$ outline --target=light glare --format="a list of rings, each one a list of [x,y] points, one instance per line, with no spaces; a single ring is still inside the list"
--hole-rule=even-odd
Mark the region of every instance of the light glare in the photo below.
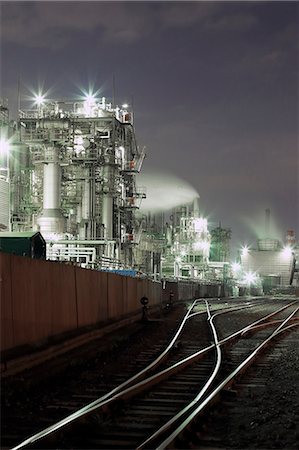
[[[245,247],[242,247],[241,254],[243,257],[248,255],[249,251],[248,247],[247,246],[243,246]]]
[[[240,264],[235,262],[235,263],[232,264],[232,271],[235,273],[239,272],[241,268],[241,265]]]
[[[288,246],[285,246],[282,250],[282,256],[287,259],[288,257],[289,259],[292,255],[292,248]]]
[[[248,272],[244,274],[244,281],[247,285],[251,285],[251,284],[256,282],[257,281],[257,277],[255,273],[251,272]]]
[[[39,106],[41,106],[44,102],[45,100],[43,95],[39,94],[35,96],[35,103]]]

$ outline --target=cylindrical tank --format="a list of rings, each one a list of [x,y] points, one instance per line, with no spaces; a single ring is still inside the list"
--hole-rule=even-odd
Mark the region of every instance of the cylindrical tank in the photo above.
[[[113,239],[113,200],[115,179],[114,158],[114,153],[107,153],[105,159],[105,164],[103,168],[103,189],[101,220],[104,227],[104,239]]]
[[[60,201],[61,179],[61,169],[58,160],[54,162],[48,163],[44,165],[44,173],[43,196],[43,209],[60,209]]]
[[[104,194],[102,200],[102,222],[104,226],[105,230],[105,233],[104,238],[107,239],[112,239],[113,237],[113,198],[112,196],[108,194]]]
[[[38,220],[41,234],[46,238],[53,234],[61,234],[64,232],[65,224],[65,220],[60,209],[61,205],[61,168],[59,162],[59,149],[54,147],[48,147],[46,153],[47,162],[44,165],[43,194],[43,210],[41,215]]]

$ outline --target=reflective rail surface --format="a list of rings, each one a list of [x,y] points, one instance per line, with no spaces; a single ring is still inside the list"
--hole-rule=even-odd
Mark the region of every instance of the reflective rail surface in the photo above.
[[[197,416],[203,413],[216,398],[221,390],[226,389],[240,373],[246,369],[269,343],[275,338],[298,324],[296,301],[279,308],[269,313],[249,323],[251,315],[261,316],[264,303],[258,300],[219,308],[213,301],[204,301],[199,299],[194,301],[181,321],[176,332],[163,352],[142,370],[103,396],[17,445],[14,449],[27,448],[57,448],[98,448],[175,448],[175,441],[181,437],[184,431]],[[223,376],[223,381],[216,386],[216,382],[222,374],[222,366],[229,354],[230,360],[234,359],[235,368],[229,375]],[[231,332],[236,326],[236,317],[243,317],[247,324],[241,328]],[[225,355],[221,350],[225,347]],[[292,313],[286,313],[290,308]],[[229,319],[231,324],[226,324]]]

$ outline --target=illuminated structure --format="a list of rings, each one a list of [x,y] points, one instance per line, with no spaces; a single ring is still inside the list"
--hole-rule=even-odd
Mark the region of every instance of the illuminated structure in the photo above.
[[[227,262],[230,258],[230,249],[231,229],[226,229],[221,227],[221,222],[218,227],[214,228],[210,231],[211,235],[210,261]]]
[[[246,251],[243,250],[241,254],[241,264],[243,271],[243,276],[245,280],[250,278],[250,274],[256,274],[260,276],[262,280],[265,293],[275,287],[292,285],[295,265],[295,259],[294,250],[288,245],[282,247],[278,241],[273,239],[263,239],[258,241],[258,249],[254,249],[246,248]]]
[[[171,224],[166,224],[166,248],[162,265],[162,271],[163,275],[168,276],[205,279],[205,275],[208,270],[208,262],[210,247],[210,235],[208,231],[207,220],[200,216],[199,203],[199,198],[195,198],[192,205],[185,205],[174,210]]]
[[[11,219],[13,231],[39,230],[47,241],[47,255],[49,259],[74,261],[86,267],[102,267],[117,268],[134,266],[134,247],[140,236],[140,224],[136,219],[135,213],[146,193],[137,189],[135,175],[140,171],[145,154],[137,147],[133,124],[133,115],[126,104],[121,107],[114,106],[103,97],[98,99],[88,94],[83,101],[48,101],[40,94],[35,99],[35,109],[20,111],[19,122],[11,152]]]
[[[9,129],[9,114],[7,105],[3,102],[0,102],[0,206],[0,231],[9,231],[10,225],[10,219],[9,196],[10,187],[9,180],[9,156],[10,146],[8,133]]]

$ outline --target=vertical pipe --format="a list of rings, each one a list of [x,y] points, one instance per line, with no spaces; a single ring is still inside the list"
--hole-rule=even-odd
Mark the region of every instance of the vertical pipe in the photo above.
[[[51,162],[44,165],[44,175],[43,198],[43,209],[60,209],[60,180],[61,176],[60,169],[60,165],[56,162]]]
[[[104,224],[105,230],[105,236],[103,236],[107,239],[112,239],[113,237],[113,198],[112,196],[108,194],[104,194],[102,200],[102,223]]]

